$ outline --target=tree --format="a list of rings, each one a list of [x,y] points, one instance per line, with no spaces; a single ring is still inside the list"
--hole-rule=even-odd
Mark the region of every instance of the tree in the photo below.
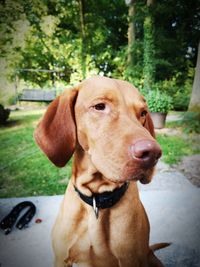
[[[198,51],[196,67],[195,72],[194,80],[192,90],[192,92],[189,105],[189,111],[192,111],[200,113],[200,40],[198,46]]]
[[[80,17],[81,33],[81,59],[82,75],[82,79],[85,79],[86,77],[86,52],[87,54],[86,48],[87,50],[86,42],[85,25],[85,21],[84,4],[84,0],[79,0]]]
[[[59,78],[64,82],[74,83],[91,74],[102,74],[128,80],[140,88],[147,88],[156,87],[166,91],[178,99],[183,99],[182,95],[189,96],[197,54],[196,46],[200,32],[200,0],[156,0],[155,4],[150,0],[126,0],[127,6],[124,0],[101,0],[97,1],[89,0],[75,0],[71,1],[63,0],[35,1],[27,0],[5,0],[0,3],[0,30],[1,38],[0,42],[1,62],[1,69],[5,70],[4,65],[9,66],[8,75],[14,72],[15,68],[57,69],[65,74]],[[54,79],[53,75],[42,73],[24,73],[20,73],[21,78],[31,83],[44,87],[49,81]],[[129,11],[129,20],[126,19]]]
[[[156,42],[154,42],[155,48],[156,67],[155,78],[156,81],[163,80],[169,80],[176,77],[177,85],[180,86],[184,84],[188,76],[189,67],[194,67],[197,54],[196,47],[200,33],[200,0],[193,0],[189,1],[185,0],[179,0],[175,1],[171,0],[157,0],[153,10],[154,14],[154,25],[155,32],[154,34]]]
[[[127,4],[129,8],[128,11],[128,52],[127,63],[130,68],[133,64],[133,59],[134,57],[133,52],[133,48],[135,41],[135,23],[134,19],[135,13],[135,0],[126,0],[126,4]]]
[[[146,16],[144,20],[144,65],[143,69],[144,81],[144,90],[147,91],[151,89],[154,82],[155,68],[155,60],[154,55],[155,57],[154,37],[154,19],[152,13],[152,7],[155,1],[151,0],[147,0]]]
[[[33,1],[27,0],[23,1],[17,0],[17,4],[20,8],[17,14],[24,17],[30,26],[28,34],[25,39],[25,47],[17,47],[12,53],[18,52],[20,56],[13,66],[13,68],[29,68],[46,69],[50,70],[54,69],[63,71],[65,75],[61,77],[64,81],[68,81],[76,82],[84,78],[91,71],[96,74],[102,72],[110,76],[116,67],[115,58],[120,49],[127,41],[126,34],[126,8],[124,0],[116,1],[108,1],[102,0],[95,2],[91,0],[86,1],[82,0],[74,1],[55,1],[53,0],[41,2],[37,0]],[[44,73],[36,75],[32,73],[22,73],[18,74],[25,80],[44,86],[47,81],[54,78]],[[9,22],[12,27],[13,21],[12,16],[12,5],[9,5],[10,14]],[[9,1],[14,2],[14,0],[7,0],[6,3],[7,6]],[[11,42],[15,39],[11,36]]]

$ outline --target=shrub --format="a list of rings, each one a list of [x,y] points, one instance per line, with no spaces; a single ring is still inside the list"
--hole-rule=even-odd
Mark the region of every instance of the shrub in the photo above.
[[[2,125],[6,124],[6,120],[7,121],[9,117],[10,111],[9,109],[4,109],[3,105],[0,104],[0,125]]]
[[[189,103],[190,99],[190,96],[189,95],[185,95],[184,92],[182,95],[181,91],[176,91],[178,92],[174,95],[173,100],[174,98],[173,104],[174,102],[174,110],[177,111],[186,111],[188,108]]]
[[[158,90],[150,90],[145,96],[150,112],[157,112],[164,113],[168,113],[169,110],[172,109],[173,105],[172,104],[172,98],[168,95],[165,93]]]
[[[184,115],[182,120],[183,124],[184,132],[188,134],[189,133],[200,133],[200,113],[196,112],[186,112]]]
[[[192,85],[190,80],[186,81],[185,84],[177,84],[177,82],[175,78],[170,79],[172,80],[168,80],[160,81],[155,83],[152,89],[157,89],[160,91],[164,92],[169,95],[173,98],[173,109],[177,111],[187,111],[190,98],[191,91]]]

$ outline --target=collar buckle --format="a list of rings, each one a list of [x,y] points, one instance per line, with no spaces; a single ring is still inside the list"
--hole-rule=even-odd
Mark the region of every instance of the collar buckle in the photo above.
[[[94,196],[93,197],[93,208],[96,218],[97,219],[98,219],[99,211],[99,210],[96,204],[96,200]]]

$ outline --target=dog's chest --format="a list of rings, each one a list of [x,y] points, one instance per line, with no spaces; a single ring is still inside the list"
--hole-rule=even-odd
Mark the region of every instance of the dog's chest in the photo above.
[[[105,220],[105,215],[100,214],[100,215],[97,221],[96,217],[92,209],[90,214],[89,213],[87,226],[86,224],[84,229],[81,235],[77,241],[72,246],[69,251],[69,257],[71,261],[78,264],[87,263],[88,265],[102,267],[108,266],[111,267],[118,267],[118,262],[112,254],[110,249],[110,245],[109,220]]]
[[[100,210],[100,214],[98,219],[96,219],[95,215],[92,209],[90,213],[89,211],[87,223],[84,228],[81,235],[77,241],[72,246],[69,251],[69,256],[71,261],[77,263],[77,266],[82,266],[81,264],[87,263],[86,266],[105,267],[119,267],[122,259],[125,255],[129,255],[129,260],[137,254],[137,252],[135,249],[137,240],[134,237],[134,229],[131,230],[129,223],[127,226],[127,222],[123,216],[119,218],[114,222],[110,212],[106,211]]]

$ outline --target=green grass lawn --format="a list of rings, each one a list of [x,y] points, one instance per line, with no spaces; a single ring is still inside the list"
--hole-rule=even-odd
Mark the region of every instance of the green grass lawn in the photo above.
[[[65,167],[61,169],[55,167],[40,150],[36,145],[33,138],[33,131],[38,121],[42,114],[42,112],[24,112],[18,111],[12,113],[8,126],[0,128],[0,170],[1,174],[0,179],[0,197],[18,197],[23,196],[48,195],[63,194],[66,188],[66,180],[71,176],[71,162]]]
[[[180,161],[183,156],[191,155],[200,153],[200,146],[198,142],[197,144],[197,141],[192,140],[189,138],[184,138],[181,136],[170,136],[158,134],[157,136],[157,140],[161,146],[163,151],[162,161],[171,165],[176,164]]]
[[[40,150],[36,145],[33,138],[33,132],[39,119],[44,111],[41,110],[37,111],[17,111],[11,113],[10,120],[8,125],[0,128],[0,197],[15,197],[41,195],[48,195],[63,194],[66,188],[67,182],[71,175],[71,161],[63,168],[58,168],[53,165]],[[183,155],[189,155],[200,152],[199,145],[188,138],[187,140],[180,136],[172,136],[158,135],[158,141],[161,145],[163,150],[163,159],[166,163],[173,164],[178,162]]]

